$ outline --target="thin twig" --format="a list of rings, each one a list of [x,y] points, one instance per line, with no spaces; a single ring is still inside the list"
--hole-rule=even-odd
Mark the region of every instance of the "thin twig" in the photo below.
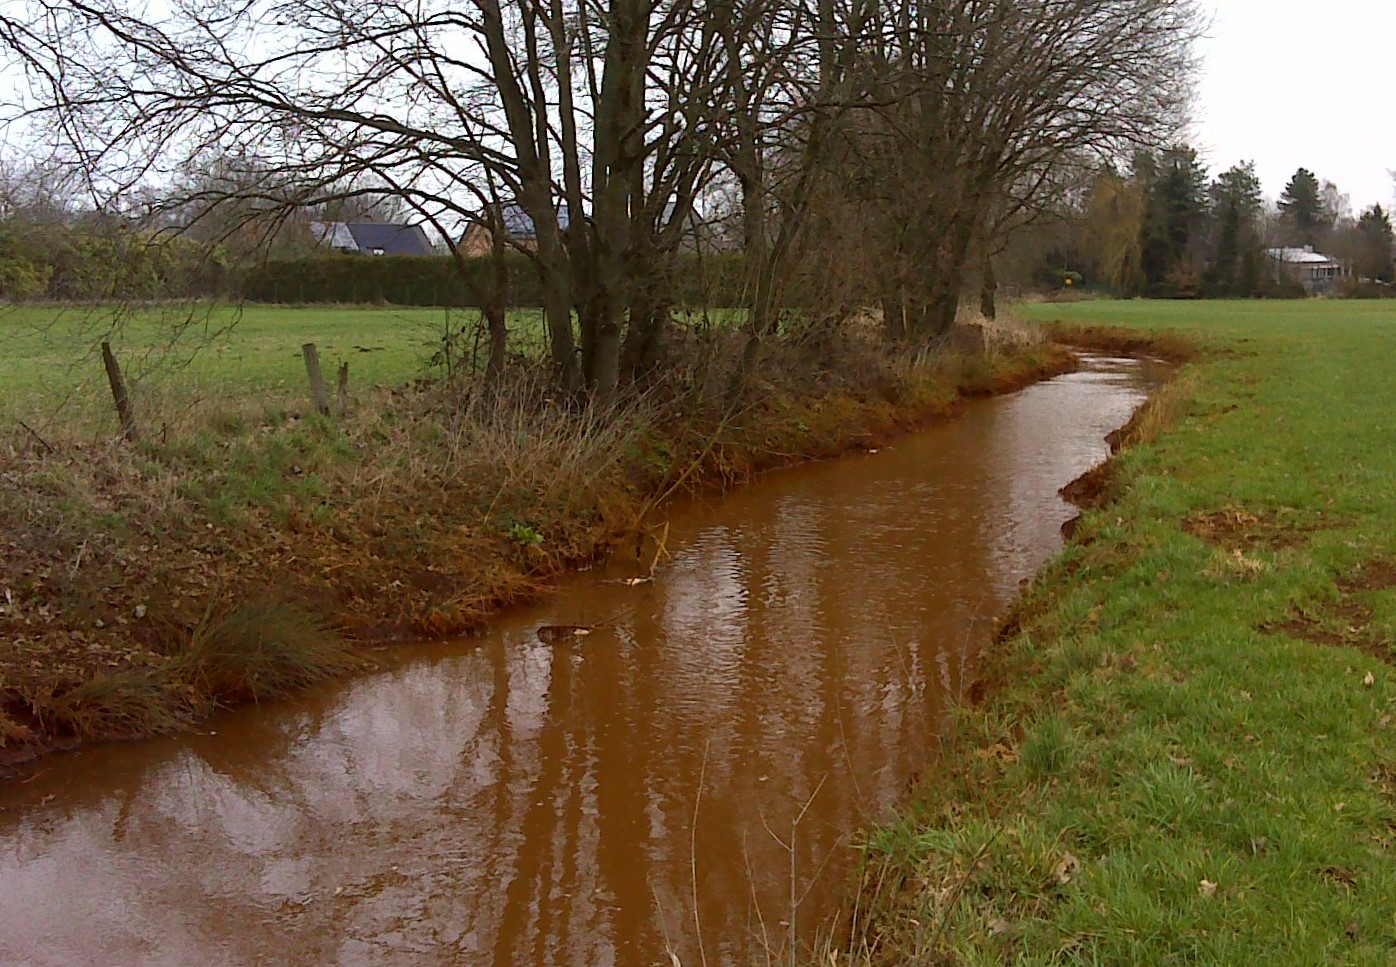
[[[35,430],[22,420],[17,420],[18,425],[28,432],[36,442],[40,444],[49,455],[56,453],[55,448],[51,445]]]
[[[697,826],[702,794],[705,782],[706,766],[708,757],[709,745],[705,742],[698,787],[695,799],[690,831],[690,861],[691,891],[696,937],[701,965],[707,967],[707,963],[703,939],[698,894],[696,849]]]

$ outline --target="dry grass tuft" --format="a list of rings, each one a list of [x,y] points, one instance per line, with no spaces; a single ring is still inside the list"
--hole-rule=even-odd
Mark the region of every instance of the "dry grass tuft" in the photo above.
[[[190,722],[196,711],[192,695],[186,688],[154,670],[146,668],[128,668],[92,677],[47,703],[45,718],[50,719],[53,731],[83,740],[106,738],[139,738],[174,730]]]
[[[268,600],[240,605],[197,630],[186,651],[171,660],[172,672],[196,685],[200,691],[224,701],[257,701],[284,695],[298,689],[363,667],[367,662],[345,641],[304,610],[289,603]]]
[[[1196,397],[1200,389],[1200,378],[1196,370],[1184,368],[1171,380],[1149,397],[1125,426],[1110,437],[1110,442],[1114,450],[1151,443],[1155,440],[1168,428],[1176,424],[1186,413],[1186,409]]]
[[[0,749],[12,746],[20,746],[33,741],[34,737],[32,730],[11,718],[4,708],[0,706]]]

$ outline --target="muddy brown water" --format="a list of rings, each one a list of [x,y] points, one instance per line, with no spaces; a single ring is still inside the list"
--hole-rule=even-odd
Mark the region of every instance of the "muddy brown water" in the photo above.
[[[962,415],[876,452],[772,474],[723,499],[670,507],[669,559],[648,584],[626,582],[644,570],[631,558],[573,578],[545,602],[504,615],[480,638],[410,649],[386,671],[285,703],[225,713],[200,734],[53,756],[35,765],[28,780],[0,784],[0,964],[367,964],[745,965],[814,941],[838,907],[857,859],[852,840],[859,828],[888,815],[933,753],[973,657],[1026,579],[1061,547],[1060,526],[1075,513],[1056,491],[1106,455],[1105,434],[1122,424],[1164,373],[1146,361],[1087,357],[1084,370],[967,407]],[[601,625],[589,635],[544,643],[536,632],[541,625]]]

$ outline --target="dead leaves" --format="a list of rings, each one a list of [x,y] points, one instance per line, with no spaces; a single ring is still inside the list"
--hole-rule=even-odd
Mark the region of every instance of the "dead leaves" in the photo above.
[[[566,625],[546,625],[538,628],[536,634],[540,641],[549,644],[556,644],[567,641],[589,637],[596,626]]]
[[[1082,867],[1080,860],[1068,851],[1064,853],[1062,857],[1053,869],[1053,877],[1058,884],[1065,885],[1069,883],[1080,874]]]
[[[1396,660],[1396,647],[1375,623],[1372,604],[1364,597],[1369,592],[1386,590],[1396,579],[1396,566],[1379,559],[1359,566],[1336,582],[1337,598],[1317,596],[1312,600],[1294,605],[1284,617],[1261,623],[1259,630],[1270,634],[1278,633],[1325,646],[1354,648],[1365,652],[1388,664]],[[1371,688],[1375,683],[1375,676],[1369,673],[1363,679],[1364,687]]]
[[[1232,580],[1246,582],[1253,581],[1270,570],[1271,565],[1262,559],[1248,555],[1238,548],[1234,548],[1229,551],[1219,549],[1215,551],[1206,568],[1206,574],[1214,580]]]
[[[989,746],[978,750],[974,753],[976,757],[986,762],[1003,763],[1013,763],[1018,761],[1018,754],[1006,745],[1000,742],[996,742]]]
[[[1329,523],[1322,515],[1305,517],[1291,508],[1253,512],[1235,505],[1228,505],[1216,511],[1194,513],[1184,520],[1182,526],[1184,531],[1205,542],[1221,549],[1251,551],[1261,548],[1276,551],[1299,546],[1309,533]]]

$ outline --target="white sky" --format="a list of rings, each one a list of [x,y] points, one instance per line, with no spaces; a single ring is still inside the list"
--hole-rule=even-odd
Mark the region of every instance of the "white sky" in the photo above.
[[[1306,167],[1350,196],[1355,212],[1376,202],[1391,208],[1394,193],[1388,169],[1396,169],[1396,112],[1392,108],[1391,92],[1396,76],[1396,2],[1382,0],[1202,0],[1215,19],[1200,51],[1204,60],[1197,107],[1196,144],[1214,174],[1242,160],[1254,160],[1266,194],[1275,199],[1298,166]]]

